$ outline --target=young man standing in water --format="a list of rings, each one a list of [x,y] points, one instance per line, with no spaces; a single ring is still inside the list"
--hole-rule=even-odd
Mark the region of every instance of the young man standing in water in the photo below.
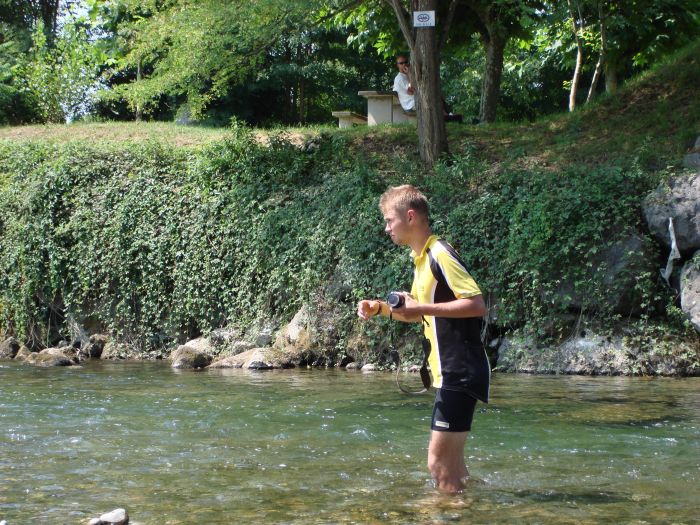
[[[438,490],[455,493],[462,491],[469,474],[464,461],[464,449],[477,401],[488,402],[490,367],[480,336],[480,318],[486,314],[485,304],[480,290],[453,248],[430,231],[427,198],[413,186],[404,185],[388,189],[380,198],[380,207],[385,223],[385,231],[396,245],[411,247],[415,269],[411,293],[402,292],[405,304],[394,308],[379,300],[363,300],[358,303],[357,315],[364,320],[380,315],[406,322],[423,322],[425,336],[430,342],[429,362],[433,385],[437,390],[434,404],[428,455],[428,467]]]

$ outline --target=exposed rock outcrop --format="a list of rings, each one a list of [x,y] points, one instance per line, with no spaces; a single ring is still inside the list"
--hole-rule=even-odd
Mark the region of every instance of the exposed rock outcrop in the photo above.
[[[700,332],[700,251],[695,256],[683,266],[681,273],[680,288],[681,308],[686,314],[697,331]]]
[[[654,343],[642,343],[633,337],[621,336],[605,336],[588,330],[581,335],[571,338],[560,345],[537,346],[530,337],[511,337],[505,338],[499,349],[499,360],[495,369],[502,372],[551,373],[578,375],[655,375],[667,376],[700,374],[697,356],[698,349],[689,343],[675,341],[669,344],[658,341]]]
[[[700,137],[698,137],[695,142],[694,146],[686,154],[683,159],[683,165],[688,168],[696,168],[700,169]]]
[[[16,355],[14,359],[20,361],[25,361],[30,357],[32,353],[30,349],[26,346],[22,345]]]
[[[682,255],[688,257],[700,249],[700,173],[693,176],[674,177],[664,182],[645,199],[642,207],[644,215],[650,230],[655,239],[670,250],[671,246],[671,241],[668,231],[669,218],[673,218],[674,229],[677,246]]]
[[[137,357],[138,354],[129,346],[125,344],[116,342],[116,341],[109,339],[104,345],[103,351],[100,356],[100,359],[105,360],[112,360],[129,359]]]
[[[277,353],[285,355],[288,360],[298,366],[314,358],[309,351],[311,345],[309,325],[310,321],[309,311],[307,306],[302,306],[292,319],[289,324],[281,328],[277,333],[273,347]]]
[[[101,358],[101,356],[105,347],[109,341],[109,336],[100,334],[95,334],[91,336],[90,335],[88,343],[86,346],[86,351],[90,358]]]

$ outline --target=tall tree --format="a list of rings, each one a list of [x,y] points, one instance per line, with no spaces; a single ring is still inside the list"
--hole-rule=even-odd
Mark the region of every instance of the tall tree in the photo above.
[[[411,75],[415,88],[419,149],[419,153],[423,162],[430,165],[437,161],[440,155],[447,152],[448,148],[440,80],[440,49],[446,40],[449,31],[457,0],[451,0],[446,13],[444,21],[440,24],[441,33],[438,37],[437,27],[411,28],[412,12],[417,11],[428,11],[437,12],[438,0],[411,0],[410,9],[399,0],[386,0],[391,5],[411,55]]]
[[[567,4],[569,9],[574,37],[576,44],[576,58],[574,71],[570,89],[569,102],[569,111],[572,112],[575,110],[577,93],[583,65],[584,55],[583,50],[584,46],[581,34],[583,22],[580,9],[579,0],[567,0]]]
[[[481,123],[495,122],[504,63],[504,55],[507,43],[514,38],[525,38],[538,17],[543,4],[538,0],[461,0],[457,12],[458,22],[453,39],[462,46],[465,38],[476,32],[480,38],[486,58],[482,79],[479,118]]]
[[[606,24],[605,15],[606,6],[605,5],[605,0],[598,0],[597,2],[598,18],[600,30],[600,45],[597,62],[594,71],[586,100],[586,103],[590,103],[594,96],[600,79],[606,64],[607,44]]]

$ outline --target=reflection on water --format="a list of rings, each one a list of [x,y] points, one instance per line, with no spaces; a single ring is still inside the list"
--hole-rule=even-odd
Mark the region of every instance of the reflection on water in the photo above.
[[[366,374],[342,371],[178,372],[161,363],[96,363],[82,368],[38,369],[3,361],[0,366],[0,518],[12,525],[34,522],[75,523],[120,506],[126,507],[134,520],[144,524],[313,523],[393,523],[397,524],[488,523],[592,524],[694,523],[700,487],[700,380],[510,376],[494,375],[491,405],[479,405],[467,446],[468,466],[476,480],[457,498],[433,491],[425,465],[432,397],[401,395],[389,374]]]

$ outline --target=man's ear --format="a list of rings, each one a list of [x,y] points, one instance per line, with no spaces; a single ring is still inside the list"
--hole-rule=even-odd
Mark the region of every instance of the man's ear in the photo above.
[[[410,209],[406,211],[407,215],[407,218],[409,223],[413,222],[413,219],[414,221],[416,217],[416,213],[415,210],[411,209]]]

